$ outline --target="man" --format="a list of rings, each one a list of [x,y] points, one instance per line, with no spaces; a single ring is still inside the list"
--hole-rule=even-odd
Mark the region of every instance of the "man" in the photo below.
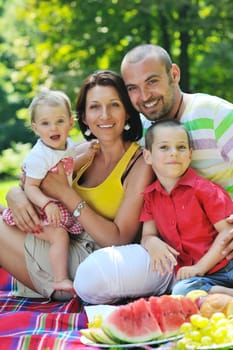
[[[183,123],[189,132],[192,140],[193,156],[192,166],[201,175],[209,179],[218,183],[226,189],[233,199],[233,104],[218,97],[200,93],[190,94],[182,92],[179,86],[180,76],[180,70],[178,66],[174,64],[166,50],[159,46],[150,44],[145,44],[134,48],[126,54],[121,63],[121,73],[128,91],[131,101],[135,108],[144,115],[142,121],[145,128],[152,122],[162,118],[167,118],[176,119]],[[225,239],[225,243],[232,242],[225,248],[223,253],[228,253],[233,251],[233,233],[229,239]],[[233,258],[233,252],[227,257]],[[232,222],[233,216],[228,220]]]
[[[192,167],[196,169],[200,175],[204,176],[213,181],[217,182],[225,188],[233,199],[233,104],[217,97],[199,93],[193,94],[183,93],[179,87],[180,75],[180,71],[178,66],[172,62],[170,57],[166,51],[161,47],[149,44],[136,47],[126,54],[121,65],[121,72],[133,105],[140,112],[149,120],[153,122],[157,119],[166,118],[176,119],[183,123],[190,133],[193,143],[193,150],[194,148]]]

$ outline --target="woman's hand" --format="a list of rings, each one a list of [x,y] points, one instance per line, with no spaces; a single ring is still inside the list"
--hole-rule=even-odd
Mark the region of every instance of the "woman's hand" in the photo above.
[[[64,193],[70,186],[68,182],[67,177],[65,173],[64,168],[61,162],[60,162],[57,167],[57,172],[48,172],[41,184],[40,187],[44,194],[45,194],[49,197],[62,201],[62,198]]]
[[[17,187],[13,187],[8,193],[6,197],[7,202],[9,207],[12,211],[13,217],[17,227],[22,231],[26,233],[29,232],[35,233],[39,233],[41,231],[39,218],[36,210],[31,203],[27,198],[24,192],[21,188]]]

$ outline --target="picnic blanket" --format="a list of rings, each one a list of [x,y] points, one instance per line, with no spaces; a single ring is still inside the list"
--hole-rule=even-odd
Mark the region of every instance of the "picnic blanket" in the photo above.
[[[16,289],[15,279],[0,267],[0,350],[69,350],[100,349],[83,345],[80,340],[80,329],[87,327],[88,320],[87,315],[81,301],[77,298],[67,302],[57,302],[44,299],[34,298],[25,298],[13,296]],[[157,349],[163,350],[173,349],[175,344],[166,344]],[[150,350],[148,346],[144,348]]]
[[[9,350],[34,350],[38,349],[45,350],[54,350],[61,349],[70,350],[75,349],[75,350],[88,348],[81,343],[79,329],[87,327],[87,317],[78,298],[72,300],[68,302],[61,302],[49,301],[45,299],[29,298],[16,297],[12,295],[16,290],[15,279],[0,267],[0,349]]]

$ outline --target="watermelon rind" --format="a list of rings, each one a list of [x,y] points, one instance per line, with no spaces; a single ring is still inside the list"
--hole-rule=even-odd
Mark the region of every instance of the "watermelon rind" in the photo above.
[[[148,302],[143,298],[137,300],[126,305],[121,306],[112,312],[103,322],[102,328],[106,334],[117,342],[130,343],[138,343],[147,342],[156,339],[160,337],[162,333],[157,321],[151,312]]]
[[[154,339],[153,335],[146,335],[145,333],[145,336],[127,336],[127,334],[123,332],[120,332],[117,328],[106,326],[108,325],[103,325],[103,329],[106,334],[111,338],[113,339],[116,344],[121,344],[130,343],[128,344],[141,343],[148,342]]]
[[[197,313],[198,309],[196,303],[184,296],[174,298],[172,295],[163,295],[159,297],[152,296],[146,299],[145,298],[141,298],[125,305],[121,305],[114,309],[103,321],[101,327],[91,327],[85,330],[81,330],[81,333],[88,339],[95,343],[102,344],[106,344],[110,346],[125,344],[132,344],[143,343],[171,338],[180,334],[180,327],[182,323],[187,322],[192,314]]]
[[[113,345],[116,344],[114,340],[109,337],[103,330],[102,328],[91,328],[90,331],[91,335],[95,340],[98,343]]]
[[[92,342],[96,342],[96,339],[92,336],[91,331],[91,329],[89,328],[85,329],[81,329],[80,332],[80,333],[88,339],[92,341]]]

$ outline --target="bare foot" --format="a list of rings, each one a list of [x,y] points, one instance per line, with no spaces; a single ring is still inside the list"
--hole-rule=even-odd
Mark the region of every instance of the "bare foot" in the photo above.
[[[69,293],[75,298],[77,295],[73,287],[73,284],[71,280],[67,279],[60,281],[55,281],[54,284],[54,288],[55,290],[64,291]]]
[[[210,294],[217,293],[221,293],[226,294],[232,296],[233,296],[233,288],[229,288],[221,286],[213,286],[209,291]]]

